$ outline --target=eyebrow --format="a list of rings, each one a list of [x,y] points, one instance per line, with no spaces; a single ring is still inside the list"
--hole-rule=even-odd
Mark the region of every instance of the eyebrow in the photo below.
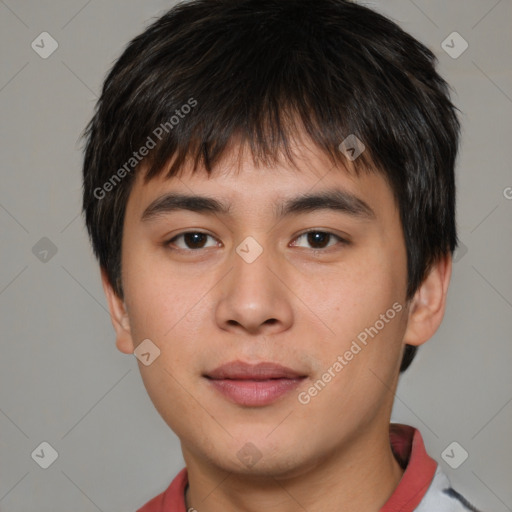
[[[286,199],[283,203],[274,206],[274,215],[279,218],[283,218],[292,214],[297,214],[322,210],[331,210],[341,212],[362,220],[374,220],[376,216],[375,212],[366,202],[349,192],[339,189],[333,189],[311,194],[302,194],[296,197]],[[148,221],[156,217],[180,210],[186,210],[199,213],[228,215],[231,209],[231,205],[212,197],[174,193],[168,193],[153,201],[144,211],[141,217],[141,221]]]

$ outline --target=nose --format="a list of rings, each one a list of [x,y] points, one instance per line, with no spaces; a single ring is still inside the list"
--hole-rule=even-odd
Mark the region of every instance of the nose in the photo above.
[[[221,283],[218,290],[219,296],[216,309],[216,322],[221,329],[240,334],[244,332],[255,335],[271,335],[288,329],[293,321],[293,312],[291,300],[292,291],[285,285],[286,279],[283,265],[279,265],[277,258],[272,256],[271,251],[265,249],[254,259],[245,257],[243,250],[239,253],[234,251],[231,259],[232,269]]]

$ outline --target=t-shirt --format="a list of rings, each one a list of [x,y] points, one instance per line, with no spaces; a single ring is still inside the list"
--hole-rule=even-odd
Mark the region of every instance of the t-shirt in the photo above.
[[[427,454],[420,432],[416,429],[406,425],[390,424],[390,443],[396,459],[404,470],[401,480],[395,490],[379,512],[480,512],[474,507],[467,500],[451,487],[449,480],[435,460]],[[188,482],[187,468],[183,468],[177,475],[165,491],[148,502],[136,512],[187,512],[185,507],[185,492]]]

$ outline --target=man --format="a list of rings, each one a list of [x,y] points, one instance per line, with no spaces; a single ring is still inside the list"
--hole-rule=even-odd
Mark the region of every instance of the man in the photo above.
[[[108,75],[95,114],[88,127],[84,166],[84,213],[95,253],[99,260],[119,351],[137,355],[144,384],[157,410],[180,440],[186,466],[164,492],[139,509],[143,512],[196,510],[200,512],[276,510],[436,511],[476,510],[450,486],[436,462],[427,455],[418,429],[389,423],[399,373],[408,367],[418,347],[432,337],[442,321],[456,243],[454,170],[460,127],[444,81],[436,72],[434,54],[396,25],[368,8],[343,0],[197,0],[177,5],[131,42]]]

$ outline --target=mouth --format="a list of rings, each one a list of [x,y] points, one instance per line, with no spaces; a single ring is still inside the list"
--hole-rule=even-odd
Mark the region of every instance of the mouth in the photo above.
[[[239,361],[235,361],[223,365],[208,373],[203,375],[213,389],[232,402],[244,406],[252,407],[269,405],[295,389],[308,376],[290,368],[270,362],[264,362],[257,364],[250,364]]]

